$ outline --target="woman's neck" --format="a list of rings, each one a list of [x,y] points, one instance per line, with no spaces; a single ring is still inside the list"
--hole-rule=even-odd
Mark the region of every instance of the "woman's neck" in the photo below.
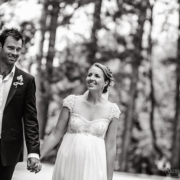
[[[97,105],[100,101],[101,103],[102,96],[101,98],[101,93],[99,92],[90,92],[89,90],[87,97],[87,101],[88,101],[94,105]]]

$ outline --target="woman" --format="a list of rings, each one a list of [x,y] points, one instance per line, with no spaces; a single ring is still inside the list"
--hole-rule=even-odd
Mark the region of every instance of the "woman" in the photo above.
[[[53,180],[112,180],[116,148],[116,136],[120,111],[117,105],[108,101],[101,96],[103,94],[108,92],[108,88],[113,82],[112,72],[107,67],[95,62],[89,70],[86,80],[88,91],[83,95],[78,96],[72,95],[69,96],[63,100],[63,107],[56,126],[51,134],[43,145],[41,151],[41,159],[63,138],[61,145],[58,152],[53,175]]]

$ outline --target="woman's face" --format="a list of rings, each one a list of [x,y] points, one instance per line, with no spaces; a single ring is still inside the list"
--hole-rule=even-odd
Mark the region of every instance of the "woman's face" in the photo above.
[[[106,80],[105,82],[104,75],[103,71],[99,68],[94,66],[90,68],[88,72],[87,79],[86,77],[87,88],[90,90],[97,90],[102,92],[104,88],[107,83],[107,82]]]

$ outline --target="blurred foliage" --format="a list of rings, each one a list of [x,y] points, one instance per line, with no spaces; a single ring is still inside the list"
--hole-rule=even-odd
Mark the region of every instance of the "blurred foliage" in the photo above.
[[[117,103],[121,110],[121,114],[117,139],[117,152],[115,169],[120,170],[121,155],[122,149],[122,139],[124,131],[126,114],[129,100],[129,94],[133,69],[133,63],[135,63],[135,59],[139,59],[137,89],[135,105],[132,122],[133,121],[132,133],[128,150],[128,172],[166,175],[165,171],[170,165],[173,129],[173,122],[175,111],[175,96],[176,66],[175,62],[177,51],[178,26],[177,9],[177,3],[175,0],[169,1],[163,0],[149,1],[150,4],[155,3],[153,15],[152,51],[153,81],[155,94],[154,119],[154,127],[156,134],[156,139],[158,147],[162,150],[163,155],[160,159],[153,145],[152,132],[150,125],[150,113],[151,109],[149,69],[149,64],[147,51],[148,47],[148,39],[150,26],[149,19],[149,10],[150,6],[147,7],[146,20],[143,28],[142,41],[141,45],[143,49],[138,53],[136,44],[139,40],[138,22],[139,16],[143,10],[144,1],[136,0],[103,0],[98,14],[94,15],[95,1],[91,0],[71,0],[65,1],[58,1],[47,1],[48,10],[45,27],[45,33],[43,47],[43,55],[41,61],[41,77],[47,77],[46,66],[50,33],[48,27],[51,20],[49,14],[52,8],[52,2],[59,2],[58,24],[56,33],[54,57],[52,61],[53,65],[53,69],[51,77],[50,88],[51,97],[48,109],[48,119],[45,132],[45,137],[49,135],[57,121],[62,105],[62,100],[70,94],[82,94],[86,91],[85,81],[87,70],[93,62],[99,62],[109,66],[113,73],[115,78],[115,86],[109,90],[110,94],[110,101]],[[12,0],[9,2],[4,2],[0,7],[0,28],[11,27],[17,27],[23,33],[25,42],[24,49],[18,65],[36,76],[38,72],[38,63],[37,58],[41,28],[40,23],[44,0]],[[59,146],[50,153],[46,160],[54,162],[57,150]],[[98,22],[95,22],[95,17],[98,17]]]

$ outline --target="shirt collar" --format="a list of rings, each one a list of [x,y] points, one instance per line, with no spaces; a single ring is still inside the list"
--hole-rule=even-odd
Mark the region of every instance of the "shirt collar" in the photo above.
[[[15,65],[10,73],[11,74],[12,74],[14,78],[15,70]]]
[[[14,77],[15,71],[15,66],[14,66],[11,71],[4,79],[4,80],[8,80],[10,77],[10,76]]]

